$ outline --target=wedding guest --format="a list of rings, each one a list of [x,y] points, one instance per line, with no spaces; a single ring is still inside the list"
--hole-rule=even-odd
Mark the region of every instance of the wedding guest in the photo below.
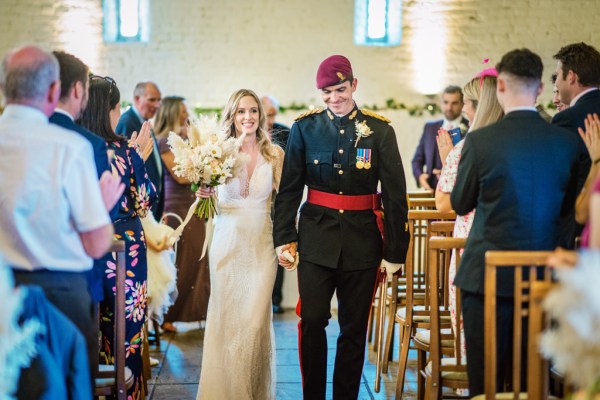
[[[568,131],[545,122],[535,108],[536,99],[543,88],[541,81],[543,66],[540,56],[527,49],[516,49],[505,54],[497,65],[497,98],[506,116],[498,122],[469,133],[465,139],[454,188],[451,194],[451,205],[458,215],[464,216],[477,209],[461,262],[453,283],[461,289],[462,310],[468,363],[469,394],[473,396],[483,393],[484,371],[484,259],[486,250],[550,250],[555,248],[560,234],[559,223],[565,212],[574,207],[578,148],[578,140]],[[513,276],[509,270],[498,273],[497,281],[498,375],[497,387],[501,391],[504,380],[510,376],[506,354],[510,354],[514,305]]]
[[[240,173],[225,184],[218,187],[219,214],[216,218],[213,237],[209,252],[211,284],[211,293],[206,324],[199,389],[197,399],[222,399],[227,400],[248,399],[275,400],[275,352],[272,314],[271,293],[276,275],[277,261],[273,243],[270,205],[272,190],[278,188],[283,159],[283,150],[269,141],[265,127],[265,115],[259,99],[253,91],[242,89],[232,94],[223,112],[223,127],[233,138],[242,138],[241,153],[248,158]],[[213,188],[202,187],[196,194],[205,199],[215,193]]]
[[[109,253],[99,261],[104,265],[105,276],[103,281],[104,299],[100,306],[102,341],[102,348],[106,356],[104,362],[111,365],[114,361],[114,346],[126,346],[126,366],[132,371],[134,382],[128,392],[128,397],[141,398],[143,393],[142,342],[142,329],[146,319],[147,258],[143,229],[140,218],[145,216],[156,196],[155,190],[146,173],[143,157],[138,147],[114,132],[120,114],[120,92],[113,78],[93,75],[90,77],[89,102],[80,120],[80,124],[106,140],[108,147],[113,153],[111,159],[112,168],[117,172],[126,189],[118,204],[119,209],[114,221],[116,239],[125,240],[126,268],[126,343],[114,343],[115,280],[116,253]],[[150,123],[143,123],[139,135],[149,135]]]
[[[480,72],[463,87],[464,99],[463,111],[470,123],[469,131],[475,131],[496,122],[502,118],[503,112],[496,96],[497,71],[493,68],[489,68]],[[456,146],[452,147],[452,140],[447,132],[441,129],[437,140],[440,154],[444,161],[442,171],[435,195],[437,209],[444,212],[451,211],[450,196],[456,182],[456,176],[465,140],[460,141]],[[456,291],[453,282],[456,275],[456,257],[453,252],[449,269],[450,292],[449,305],[454,332],[462,332],[462,324],[457,323],[460,318],[456,314]],[[474,210],[463,216],[457,216],[452,237],[461,238],[468,238],[475,214]],[[462,344],[463,357],[467,354],[463,339]]]
[[[406,187],[403,169],[394,131],[386,118],[370,111],[358,108],[353,98],[358,82],[354,77],[350,61],[342,55],[334,55],[327,58],[319,65],[316,76],[316,85],[327,108],[317,108],[300,115],[292,127],[286,153],[281,187],[276,200],[273,234],[281,265],[290,269],[298,265],[299,300],[297,310],[299,317],[299,347],[304,399],[325,399],[327,379],[328,349],[325,329],[331,317],[330,309],[332,296],[336,291],[338,302],[338,317],[340,325],[333,377],[333,399],[358,399],[364,361],[367,323],[380,265],[391,277],[405,260],[408,246]],[[374,209],[379,200],[376,193],[381,182],[383,206],[385,210],[385,249]],[[308,200],[301,207],[297,226],[296,220],[305,185],[308,186]]]
[[[161,93],[157,85],[153,82],[141,82],[136,85],[133,95],[133,105],[121,116],[115,129],[116,133],[130,138],[134,132],[140,132],[143,122],[150,120],[155,116],[159,108],[161,101]],[[154,143],[154,148],[150,158],[144,160],[147,173],[156,190],[158,197],[152,206],[152,212],[156,220],[160,222],[164,208],[164,174],[157,142],[153,132],[151,131],[152,139]]]
[[[184,229],[178,243],[176,264],[177,270],[177,285],[178,295],[174,305],[170,308],[164,319],[163,330],[170,332],[176,332],[175,321],[191,322],[196,321],[205,321],[210,293],[210,275],[207,256],[201,259],[202,251],[202,244],[205,238],[206,224],[202,218],[192,218]],[[154,122],[154,127],[163,164],[166,170],[164,177],[165,212],[175,213],[184,220],[189,208],[195,202],[195,196],[190,187],[191,182],[182,177],[177,176],[174,171],[174,156],[167,142],[169,133],[174,132],[183,138],[187,138],[188,123],[189,114],[183,97],[172,96],[163,98]],[[177,228],[179,224],[173,217],[166,221],[172,228]]]
[[[558,88],[556,87],[556,83],[557,75],[555,72],[551,77],[551,82],[553,86],[553,97],[552,101],[554,105],[555,105],[558,112],[559,112],[569,107],[569,105],[562,102],[560,98]]]
[[[570,130],[579,141],[579,154],[578,183],[576,189],[576,195],[580,192],[584,185],[588,175],[592,161],[584,143],[578,136],[578,128],[584,128],[584,121],[589,114],[596,113],[600,114],[600,92],[597,88],[600,84],[600,53],[594,47],[582,42],[567,45],[563,47],[553,56],[557,61],[555,72],[557,77],[555,82],[561,102],[568,104],[568,108],[556,114],[553,118],[552,123]],[[573,209],[562,223],[562,231],[560,245],[568,249],[573,249],[575,242],[575,238],[581,234],[583,226],[576,223]]]
[[[90,366],[97,355],[97,336],[92,313],[92,300],[89,293],[86,275],[92,267],[93,259],[105,254],[111,244],[113,228],[107,211],[115,205],[124,189],[107,171],[102,176],[99,184],[91,146],[88,140],[49,122],[47,117],[53,113],[60,96],[59,66],[55,57],[37,47],[28,46],[11,50],[5,57],[2,64],[1,85],[8,104],[0,120],[0,180],[2,187],[0,194],[0,252],[13,270],[17,285],[28,284],[40,285],[49,300],[74,323],[86,339]]]
[[[441,108],[444,118],[426,123],[420,140],[412,160],[412,164],[413,174],[416,180],[418,186],[424,189],[432,190],[436,188],[443,163],[436,144],[436,138],[439,129],[449,130],[453,128],[461,128],[461,136],[464,136],[468,122],[461,114],[463,107],[463,94],[459,86],[447,86],[441,96]]]
[[[266,116],[266,127],[272,142],[285,150],[289,135],[289,128],[282,124],[275,122],[276,116],[279,110],[279,103],[276,98],[270,95],[262,96],[261,100]],[[280,314],[284,312],[284,310],[281,305],[283,298],[283,291],[284,269],[278,264],[277,273],[272,293],[273,313],[276,314]],[[272,208],[271,212],[274,214],[274,207],[276,192],[274,191],[273,195]]]

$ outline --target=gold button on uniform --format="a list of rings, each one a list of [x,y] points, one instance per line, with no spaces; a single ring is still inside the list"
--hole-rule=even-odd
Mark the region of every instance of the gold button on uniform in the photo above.
[[[338,173],[340,175],[341,175],[345,172],[343,170],[339,170]]]
[[[344,134],[345,133],[344,129],[340,129],[340,134]]]
[[[338,193],[341,195],[344,193],[341,191]]]
[[[314,163],[315,165],[319,163],[319,161],[318,160],[314,160]]]
[[[342,149],[340,149],[338,150],[339,154],[343,154],[344,152],[344,150]]]
[[[340,215],[341,214],[344,213],[344,210],[339,210]]]

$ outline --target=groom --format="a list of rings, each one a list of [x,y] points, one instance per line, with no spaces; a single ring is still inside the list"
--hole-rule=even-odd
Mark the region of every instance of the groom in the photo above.
[[[340,55],[334,55],[324,60],[318,68],[316,82],[327,108],[318,108],[300,115],[292,127],[287,146],[280,189],[275,205],[274,240],[282,266],[292,270],[298,261],[298,281],[300,297],[297,307],[299,318],[299,345],[304,399],[326,399],[327,343],[325,329],[331,316],[330,304],[333,293],[337,292],[340,333],[338,338],[333,381],[333,399],[357,399],[364,360],[367,322],[379,266],[391,274],[397,271],[405,260],[409,237],[406,227],[407,211],[405,177],[394,131],[387,119],[372,112],[358,108],[352,98],[357,86],[349,59]],[[380,197],[376,194],[379,181],[383,192],[382,198],[385,211],[385,249],[375,212],[380,210]],[[305,186],[308,186],[308,200],[302,205],[297,231],[295,220]]]

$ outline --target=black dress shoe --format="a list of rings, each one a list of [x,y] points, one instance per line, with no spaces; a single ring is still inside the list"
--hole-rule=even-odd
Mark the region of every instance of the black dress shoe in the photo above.
[[[284,313],[284,309],[279,305],[273,305],[272,309],[274,314],[282,314]]]

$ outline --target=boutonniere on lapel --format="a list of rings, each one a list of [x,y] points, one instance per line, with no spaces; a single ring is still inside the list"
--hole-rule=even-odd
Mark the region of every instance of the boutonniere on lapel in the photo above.
[[[463,135],[464,137],[464,135],[468,130],[468,126],[465,124],[461,122],[459,126],[459,127],[461,131],[461,135]]]
[[[356,133],[357,138],[356,139],[354,147],[356,148],[360,139],[365,138],[373,134],[373,132],[370,127],[366,124],[366,119],[361,122],[355,121]]]

